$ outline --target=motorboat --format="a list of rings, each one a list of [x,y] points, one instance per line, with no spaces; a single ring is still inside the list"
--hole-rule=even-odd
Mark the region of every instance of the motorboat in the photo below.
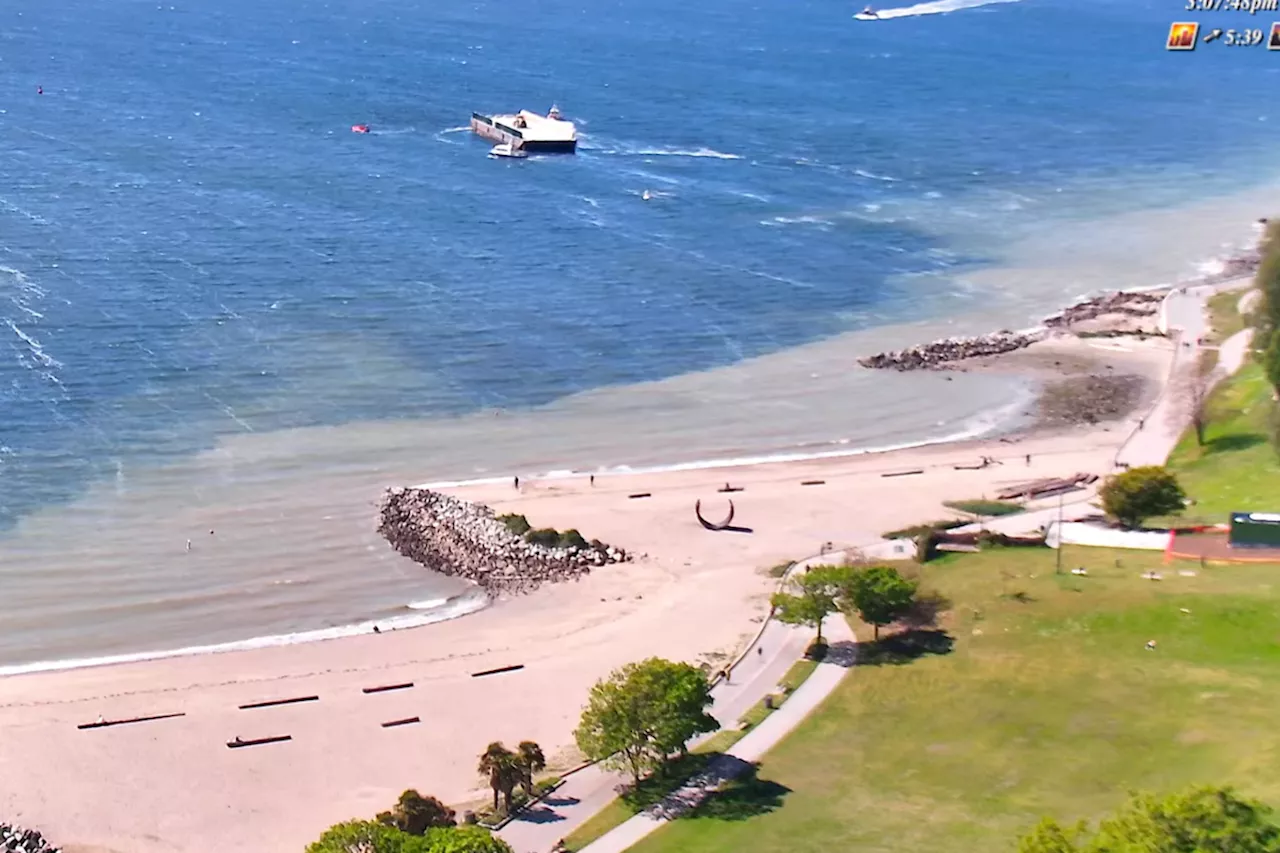
[[[351,129],[353,133],[363,134],[367,134],[371,131],[369,125],[362,124],[352,125]]]
[[[520,148],[514,146],[510,143],[501,143],[493,147],[489,153],[489,157],[500,158],[508,158],[519,159],[528,157],[528,153]]]
[[[869,21],[880,20],[878,13],[870,6],[866,6],[863,11],[854,15],[854,19],[864,21]]]
[[[649,201],[652,197],[651,193],[647,189],[642,192],[642,200]]]

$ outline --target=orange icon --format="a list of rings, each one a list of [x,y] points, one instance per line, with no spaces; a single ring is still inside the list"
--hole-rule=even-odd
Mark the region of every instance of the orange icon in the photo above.
[[[1171,24],[1166,46],[1168,50],[1195,50],[1199,26],[1199,22],[1176,22]]]

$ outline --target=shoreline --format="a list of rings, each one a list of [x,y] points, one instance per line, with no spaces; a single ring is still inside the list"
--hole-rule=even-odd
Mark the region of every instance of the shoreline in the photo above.
[[[1048,382],[1071,374],[1016,364],[1019,358],[1053,349],[1064,341],[1085,342],[1052,322],[1109,295],[1166,293],[1178,287],[1246,281],[1208,273],[1183,284],[1150,286],[1085,297],[1046,317],[1043,324],[1015,334],[1045,333],[1026,346],[1011,351],[970,357],[922,369],[926,372],[977,372],[1018,376],[1037,385],[984,420],[959,431],[897,444],[849,447],[850,440],[838,440],[741,456],[717,457],[652,465],[619,465],[585,469],[562,469],[539,473],[514,472],[507,475],[429,481],[408,487],[415,489],[452,490],[507,485],[515,475],[530,484],[551,484],[596,477],[604,481],[619,478],[828,462],[892,456],[903,452],[956,449],[994,440],[1004,443],[1018,443],[1030,439],[1054,439],[1070,433],[1079,425],[1038,422],[1026,408],[1039,402]],[[367,618],[328,627],[166,649],[154,649],[92,657],[66,658],[0,665],[0,679],[45,672],[58,672],[316,643],[375,633],[375,627],[384,632],[405,631],[455,620],[489,609],[497,602],[472,582],[466,591],[446,598],[427,613]],[[1145,389],[1131,407],[1134,411],[1153,396],[1152,383],[1161,384],[1163,376],[1144,376]],[[411,603],[404,606],[409,611],[420,610]]]
[[[0,741],[0,764],[27,768],[22,778],[0,779],[0,797],[13,819],[93,852],[169,853],[208,848],[257,853],[265,836],[284,849],[303,846],[334,822],[377,812],[411,786],[454,804],[482,797],[473,757],[487,741],[532,739],[542,744],[554,769],[574,764],[572,732],[590,685],[613,668],[651,655],[715,666],[732,657],[761,625],[775,584],[766,567],[824,550],[866,547],[885,531],[952,513],[942,501],[991,496],[1012,483],[1113,468],[1113,459],[1143,411],[1103,424],[1031,431],[1016,438],[976,438],[878,453],[600,477],[593,486],[585,476],[524,480],[517,491],[507,479],[449,489],[449,496],[485,505],[496,514],[521,513],[536,527],[574,528],[634,555],[634,561],[599,567],[569,583],[552,584],[425,630],[400,630],[239,651],[0,677],[0,726],[23,735]],[[1079,362],[1148,377],[1147,395],[1159,394],[1176,351],[1165,338],[1143,341],[1075,341]],[[732,482],[738,522],[751,532],[708,532],[695,521],[692,508],[700,498],[709,516],[724,507],[724,482]],[[83,733],[75,728],[100,716],[113,720],[181,712],[181,718]],[[226,749],[231,738],[289,734],[291,743],[249,751]],[[245,704],[316,695],[316,701],[246,712]],[[261,809],[264,791],[275,791],[300,807]],[[388,730],[381,723],[415,716],[426,724]],[[415,687],[370,696],[367,688],[403,683]],[[518,665],[514,672],[482,678],[476,675]],[[177,801],[210,804],[208,808],[177,808]],[[997,464],[974,466],[984,456]]]

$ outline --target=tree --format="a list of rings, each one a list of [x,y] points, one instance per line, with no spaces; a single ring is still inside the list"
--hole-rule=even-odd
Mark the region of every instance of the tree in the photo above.
[[[1268,380],[1275,390],[1280,394],[1280,328],[1271,333],[1270,342],[1262,354],[1262,364]]]
[[[527,797],[532,799],[534,795],[533,784],[533,775],[545,768],[546,764],[544,755],[540,747],[536,742],[528,741],[523,741],[517,745],[516,753],[521,773],[520,783]]]
[[[506,812],[510,814],[512,793],[522,777],[517,755],[509,750],[500,742],[492,742],[480,756],[477,771],[482,776],[487,778],[493,793],[493,808],[497,811],[499,794],[502,793]]]
[[[1108,478],[1099,491],[1104,511],[1124,526],[1130,528],[1138,527],[1147,518],[1181,511],[1185,504],[1185,494],[1174,475],[1161,466],[1142,466],[1119,473]]]
[[[325,832],[320,839],[307,847],[307,853],[418,853],[421,847],[409,848],[407,843],[419,840],[395,828],[376,821],[362,821],[356,820],[337,824]]]
[[[843,567],[826,565],[812,567],[791,581],[792,592],[778,592],[771,597],[775,619],[788,624],[811,626],[815,628],[818,642],[822,642],[822,625],[826,617],[839,609],[837,599],[841,586],[847,583],[849,571]]]
[[[467,827],[446,828],[429,830],[425,838],[425,844],[422,853],[513,853],[512,849],[506,842],[480,827],[466,826]]]
[[[1198,446],[1203,447],[1205,443],[1205,432],[1208,421],[1208,401],[1214,382],[1213,368],[1215,364],[1203,356],[1181,369],[1173,387],[1175,395],[1170,413],[1171,425],[1180,432],[1184,423],[1189,421],[1194,429]]]
[[[896,568],[881,565],[862,568],[851,573],[841,597],[846,607],[855,610],[863,621],[873,626],[874,639],[878,640],[880,627],[894,622],[910,613],[914,605],[918,586],[916,581],[903,577]]]
[[[1091,838],[1084,824],[1066,830],[1051,819],[1045,819],[1028,835],[1019,840],[1019,853],[1280,853],[1280,829],[1268,819],[1272,810],[1260,803],[1239,798],[1230,788],[1200,787],[1173,794],[1162,799],[1148,795],[1136,794],[1113,816],[1103,821]]]
[[[380,813],[377,817],[378,822],[391,826],[411,835],[418,836],[424,835],[428,829],[436,827],[452,827],[456,825],[455,812],[433,797],[424,797],[415,790],[410,789],[403,792],[398,801],[391,811]]]
[[[639,784],[642,774],[661,766],[673,751],[684,750],[687,741],[698,734],[717,730],[720,724],[705,711],[712,701],[709,684],[701,671],[686,663],[674,663],[657,657],[621,667],[593,686],[575,734],[576,743],[587,757],[630,772],[635,783]]]

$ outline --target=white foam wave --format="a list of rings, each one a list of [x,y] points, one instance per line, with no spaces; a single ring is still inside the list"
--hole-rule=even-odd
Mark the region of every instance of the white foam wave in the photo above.
[[[446,134],[450,134],[464,132],[470,130],[469,126],[457,126],[445,129],[439,132]]]
[[[41,672],[58,671],[172,658],[286,646],[373,633],[375,624],[381,632],[419,627],[460,617],[484,608],[489,602],[488,598],[477,589],[451,599],[444,600],[443,604],[422,613],[323,629],[254,638],[248,640],[158,651],[0,666],[0,677]]]
[[[910,17],[935,14],[942,14],[967,9],[997,4],[1019,2],[1019,0],[933,0],[933,2],[918,3],[912,6],[876,11],[877,19],[883,20],[893,18]]]
[[[774,217],[771,222],[784,225],[791,224],[795,224],[814,225],[825,228],[834,224],[830,220],[819,216],[809,215],[801,215],[803,216],[791,217],[780,216]]]
[[[28,349],[37,362],[45,368],[60,368],[64,365],[47,354],[39,341],[27,334],[24,330],[9,319],[4,319],[5,325],[27,344]]]
[[[603,154],[629,155],[634,156],[660,156],[702,158],[708,158],[726,160],[740,160],[744,158],[740,155],[727,153],[704,147],[693,149],[669,148],[628,148],[614,149],[592,148],[587,149]],[[580,148],[587,147],[580,144]]]
[[[877,180],[885,182],[900,182],[901,179],[894,177],[885,175],[881,175],[868,171],[860,169],[855,169],[854,172],[857,175],[868,179]]]

